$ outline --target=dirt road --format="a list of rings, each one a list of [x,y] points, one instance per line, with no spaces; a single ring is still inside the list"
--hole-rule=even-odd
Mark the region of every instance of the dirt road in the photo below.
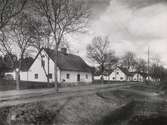
[[[34,102],[39,101],[57,100],[68,98],[70,98],[82,96],[87,96],[94,93],[101,91],[107,91],[112,90],[129,87],[135,85],[139,83],[116,83],[114,84],[110,84],[96,85],[80,86],[69,88],[64,88],[60,89],[58,93],[53,89],[34,90],[28,90],[14,91],[4,92],[0,92],[0,107],[7,106],[9,106],[21,104]]]

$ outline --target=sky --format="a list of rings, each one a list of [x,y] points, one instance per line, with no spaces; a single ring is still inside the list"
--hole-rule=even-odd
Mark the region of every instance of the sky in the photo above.
[[[125,52],[130,51],[134,52],[137,56],[146,59],[147,55],[148,47],[150,48],[150,52],[151,58],[158,57],[161,59],[161,63],[167,68],[167,0],[87,0],[91,8],[92,14],[89,20],[88,27],[88,32],[84,33],[76,33],[70,36],[70,43],[71,49],[89,62],[86,56],[86,47],[91,41],[94,36],[108,36],[111,43],[111,49],[115,50],[117,56],[121,56],[125,54]]]

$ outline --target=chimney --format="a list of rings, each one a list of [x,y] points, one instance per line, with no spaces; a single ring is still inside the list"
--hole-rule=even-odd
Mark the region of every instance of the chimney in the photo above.
[[[67,48],[61,48],[61,52],[64,54],[67,54]]]

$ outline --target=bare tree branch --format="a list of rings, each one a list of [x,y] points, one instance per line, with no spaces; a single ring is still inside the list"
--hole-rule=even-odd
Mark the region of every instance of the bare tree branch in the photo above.
[[[103,78],[103,74],[105,70],[105,66],[106,64],[110,64],[112,65],[117,62],[117,59],[114,54],[114,51],[111,51],[110,46],[109,47],[110,42],[107,37],[103,38],[99,36],[94,38],[93,37],[92,43],[87,46],[87,54],[88,58],[92,60],[92,61],[97,63],[99,64],[102,76]]]
[[[58,50],[59,46],[64,38],[66,33],[69,33],[78,31],[83,28],[83,24],[85,24],[87,20],[86,20],[88,16],[87,9],[81,1],[71,0],[34,0],[36,4],[36,10],[45,18],[44,20],[47,24],[51,31],[51,33],[53,36],[55,48],[56,56],[58,56]],[[55,64],[55,87],[57,84],[57,64]]]
[[[27,2],[27,0],[0,0],[0,31],[6,24],[7,26],[7,24],[11,19],[17,15],[22,11],[24,7]]]

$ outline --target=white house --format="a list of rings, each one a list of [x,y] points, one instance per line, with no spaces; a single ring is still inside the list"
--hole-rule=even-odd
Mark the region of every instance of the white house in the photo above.
[[[98,73],[97,72],[94,76],[94,80],[101,80],[103,76],[103,80],[107,81],[108,80],[109,80],[108,74],[110,74],[108,72],[104,72],[103,75]]]
[[[146,77],[146,80],[153,81],[151,82],[155,81],[150,75]]]
[[[138,72],[130,72],[126,69],[118,66],[116,67],[111,71],[108,71],[108,73],[105,73],[104,78],[104,80],[115,81],[136,81],[143,82],[145,79],[147,74],[142,73]],[[94,78],[96,79],[100,79],[101,77],[101,75],[99,75]]]
[[[112,70],[105,71],[103,74],[103,78],[104,80],[113,81],[127,81],[129,78],[130,80],[129,75],[127,72],[128,71],[124,71],[126,70],[122,68],[117,66],[118,67],[116,67]],[[96,80],[100,80],[102,76],[101,74],[96,74],[98,75],[95,75],[94,79]]]
[[[144,82],[145,79],[143,75],[141,74],[143,73],[135,72],[134,71],[133,80],[134,81]]]
[[[82,58],[76,55],[71,54],[67,53],[66,49],[62,47],[61,51],[58,52],[57,66],[58,66],[57,72],[58,82],[69,83],[78,83],[80,82],[91,83],[93,79],[93,75],[92,72],[91,67],[88,66]],[[55,51],[50,49],[42,48],[39,52],[35,58],[33,63],[29,66],[28,70],[20,73],[20,80],[29,81],[43,82],[47,82],[47,79],[46,74],[48,74],[50,83],[55,81],[55,75],[54,68],[56,60],[56,56]]]
[[[117,69],[116,67],[110,75],[109,74],[109,79],[112,81],[133,81],[144,82],[146,74],[138,72],[130,72],[126,69],[121,67],[117,67]]]
[[[124,69],[120,67],[116,67],[110,74],[109,76],[109,80],[114,81],[129,81],[131,78],[130,73],[129,73]]]
[[[102,75],[100,75],[96,76],[98,75],[94,76],[94,80],[101,80],[102,79]],[[109,80],[108,76],[104,75],[103,76],[103,80],[107,81],[108,80]]]

